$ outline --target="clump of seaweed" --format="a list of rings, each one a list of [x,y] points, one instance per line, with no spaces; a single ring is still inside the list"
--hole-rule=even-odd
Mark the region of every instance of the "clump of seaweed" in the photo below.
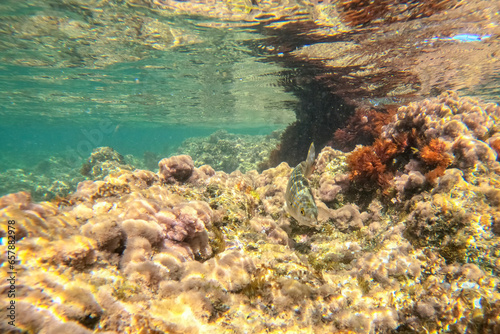
[[[439,177],[443,175],[447,167],[451,164],[452,160],[451,156],[446,152],[446,144],[442,141],[438,139],[432,139],[428,145],[424,146],[420,152],[420,158],[433,170],[431,170],[425,174],[427,180],[432,183]]]
[[[395,114],[396,110],[393,108],[388,108],[383,111],[379,111],[372,108],[361,107],[356,109],[355,114],[349,118],[346,127],[335,131],[333,138],[332,146],[340,149],[345,152],[350,151],[357,145],[371,145],[375,139],[379,137],[382,132],[382,127],[390,122],[391,117]]]
[[[292,170],[286,162],[262,172],[216,172],[209,166],[194,167],[189,156],[179,156],[164,160],[158,173],[140,170],[112,173],[100,181],[84,181],[67,201],[35,203],[27,192],[0,197],[0,237],[6,238],[9,221],[16,221],[17,264],[19,294],[15,303],[26,317],[19,317],[18,330],[26,332],[47,332],[55,328],[61,332],[89,333],[98,329],[116,333],[164,332],[173,333],[224,332],[231,331],[261,333],[268,331],[386,333],[397,331],[414,332],[498,332],[499,324],[500,222],[500,173],[482,162],[498,166],[491,155],[496,134],[489,114],[482,114],[478,108],[447,102],[451,109],[426,101],[398,111],[398,120],[386,125],[387,137],[378,137],[372,145],[358,148],[349,156],[326,146],[318,155],[316,168],[311,177],[311,189],[318,205],[320,231],[294,227],[293,222],[283,211],[285,189]],[[467,126],[444,124],[435,114],[449,115],[459,111]],[[393,198],[374,190],[369,197],[364,190],[390,189],[394,182],[404,195]],[[436,184],[427,183],[423,174],[445,165],[444,175],[436,179]],[[365,207],[360,198],[350,201],[354,192],[370,199]],[[0,320],[0,330],[10,328],[5,320]],[[7,307],[9,302],[4,294],[0,307]],[[475,138],[465,132],[471,129],[477,132]],[[471,164],[478,164],[472,173],[468,171]],[[4,243],[0,251],[6,253],[8,245]],[[427,106],[427,113],[420,112],[419,107]],[[488,113],[500,111],[491,105]]]
[[[386,184],[387,180],[385,173],[386,167],[371,147],[365,146],[356,150],[349,156],[347,160],[350,170],[350,179],[353,181],[361,184],[366,181],[372,186],[374,181],[377,184],[382,185]]]
[[[490,141],[490,147],[496,152],[497,156],[497,160],[499,160],[500,158],[500,137],[499,137]]]
[[[363,188],[372,190],[378,187],[385,189],[389,187],[391,181],[393,176],[393,168],[394,166],[393,159],[407,148],[403,146],[399,146],[394,142],[390,140],[377,139],[373,145],[361,147],[352,152],[347,159],[350,172],[349,178],[357,185]]]

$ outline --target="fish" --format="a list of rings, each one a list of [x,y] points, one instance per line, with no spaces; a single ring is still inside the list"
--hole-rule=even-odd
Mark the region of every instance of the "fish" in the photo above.
[[[312,174],[314,161],[315,161],[315,152],[314,143],[311,143],[306,160],[301,162],[294,168],[292,172],[286,188],[285,199],[285,211],[289,213],[300,225],[315,226],[317,223],[318,210],[307,178]]]

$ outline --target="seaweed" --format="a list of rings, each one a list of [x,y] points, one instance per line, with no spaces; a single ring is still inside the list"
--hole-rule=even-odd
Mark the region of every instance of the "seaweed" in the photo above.
[[[389,123],[391,118],[396,112],[396,108],[388,108],[382,111],[378,111],[372,108],[361,107],[363,108],[357,108],[355,114],[349,118],[347,124],[344,128],[335,130],[333,138],[332,146],[340,149],[345,152],[351,151],[356,145],[370,145],[381,135],[383,126]]]
[[[433,184],[437,178],[443,175],[445,170],[451,164],[452,160],[449,154],[446,153],[446,144],[442,141],[438,139],[432,139],[428,145],[424,146],[420,152],[420,158],[432,169],[425,174],[427,181]]]
[[[403,151],[405,147],[398,147],[397,144],[390,140],[377,139],[372,146],[361,147],[355,150],[347,159],[348,166],[350,171],[350,179],[359,187],[372,190],[378,187],[385,190],[389,188],[393,175],[392,169],[394,165],[393,160],[395,156]]]

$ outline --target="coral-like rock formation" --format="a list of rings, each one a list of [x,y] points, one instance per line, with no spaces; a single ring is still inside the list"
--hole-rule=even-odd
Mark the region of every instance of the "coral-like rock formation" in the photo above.
[[[395,113],[395,108],[389,108],[384,111],[378,111],[372,108],[362,107],[356,108],[356,110],[354,115],[350,117],[345,127],[335,131],[331,145],[333,147],[339,148],[346,152],[352,150],[357,145],[371,145],[375,139],[379,137],[382,131],[382,127],[388,124]]]
[[[168,183],[172,183],[176,181],[181,182],[185,181],[192,175],[194,168],[193,160],[190,156],[184,155],[179,156],[175,156],[170,158],[166,158],[162,159],[159,163],[159,172],[160,176],[164,182]]]
[[[488,145],[496,141],[490,139],[499,133],[494,121],[500,119],[500,106],[491,103],[487,104],[468,98],[461,98],[453,92],[447,92],[438,97],[400,107],[390,123],[384,126],[380,138],[371,146],[358,147],[348,158],[351,179],[363,187],[373,188],[374,184],[384,189],[395,186],[400,193],[413,189],[421,189],[425,186],[418,175],[426,175],[426,183],[434,183],[438,177],[442,176],[448,167],[470,168],[479,165],[488,168],[498,168],[497,155],[494,148]],[[399,175],[393,180],[393,176],[397,171],[401,172],[401,163],[407,163],[403,172],[412,174],[407,176]]]
[[[127,164],[124,157],[120,154],[110,147],[100,147],[95,149],[94,149],[87,161],[82,164],[81,171],[82,175],[91,177],[93,179],[103,178],[105,176],[111,173],[116,172],[122,170],[131,170],[134,168]]]
[[[500,106],[490,103],[482,103],[469,97],[459,97],[455,92],[447,92],[435,98],[430,99],[417,103],[411,103],[407,106],[400,107],[395,116],[393,122],[386,126],[382,134],[383,137],[388,139],[396,136],[404,132],[415,131],[419,139],[424,141],[429,142],[433,139],[440,139],[447,144],[452,144],[456,141],[468,138],[484,141],[486,140],[498,131],[495,126],[495,122],[500,116]],[[471,146],[478,142],[472,142]]]
[[[482,145],[489,145],[497,130],[488,124],[488,117],[496,118],[492,106],[480,121],[488,131],[478,130],[473,147],[480,150],[470,161],[476,168],[469,168],[453,149],[454,142],[462,140],[463,135],[450,136],[437,120],[431,128],[422,113],[413,113],[414,120],[402,113],[419,105],[401,109],[384,131],[395,135],[381,139],[363,150],[386,168],[387,183],[395,188],[384,193],[360,191],[360,180],[349,177],[349,156],[328,146],[320,152],[310,182],[318,207],[318,230],[299,225],[283,211],[284,191],[292,169],[286,162],[260,173],[216,172],[209,166],[194,167],[189,156],[176,156],[160,161],[160,172],[122,170],[95,181],[81,181],[76,192],[57,203],[35,203],[26,191],[0,197],[0,238],[9,241],[10,226],[15,225],[16,275],[16,328],[24,332],[124,333],[128,332],[215,333],[284,331],[306,333],[332,332],[391,333],[396,331],[471,332],[482,331],[494,333],[499,330],[500,294],[497,288],[500,283],[500,192],[498,188],[500,173],[495,161],[483,157]],[[451,162],[432,184],[423,173]],[[8,281],[11,262],[1,256],[0,279]],[[475,114],[476,102],[460,113],[461,119],[468,119],[468,110]],[[11,303],[6,292],[0,295],[0,306],[5,308]],[[5,318],[0,320],[0,329],[6,333],[12,329]],[[6,255],[10,243],[1,243],[0,252]],[[430,110],[438,111],[446,108],[439,103]],[[411,136],[399,137],[405,128]],[[463,130],[480,129],[469,124]],[[432,119],[437,113],[429,112],[427,116]],[[402,163],[393,162],[395,155]]]
[[[337,210],[334,210],[330,215],[330,217],[333,221],[335,228],[343,232],[357,230],[361,229],[364,225],[363,224],[362,218],[358,208],[356,206],[348,204]]]

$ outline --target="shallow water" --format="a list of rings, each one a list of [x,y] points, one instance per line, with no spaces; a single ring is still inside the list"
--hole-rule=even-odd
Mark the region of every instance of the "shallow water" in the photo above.
[[[32,313],[63,331],[170,332],[180,333],[288,331],[300,333],[350,331],[357,333],[404,333],[417,332],[496,333],[500,328],[500,250],[499,189],[500,120],[492,103],[500,103],[500,1],[383,1],[379,2],[347,1],[253,1],[87,0],[3,0],[0,4],[0,196],[2,217],[1,246],[6,247],[8,220],[20,223],[21,280],[27,289],[18,312]],[[310,182],[320,213],[318,230],[299,225],[283,211],[283,191],[292,167],[302,161],[312,140],[321,156]],[[0,330],[37,332],[38,322],[17,312],[20,331],[0,321]],[[357,144],[369,147],[358,162],[348,154]],[[115,320],[118,303],[132,320]],[[371,145],[377,137],[390,142],[384,151]],[[129,306],[149,309],[144,319]],[[68,281],[91,282],[81,290]],[[444,126],[453,119],[461,122],[457,129]],[[408,120],[396,110],[407,105]],[[192,165],[179,157],[180,153],[192,156]],[[2,279],[7,273],[7,262],[2,259]],[[432,142],[435,132],[443,142]],[[421,116],[428,121],[410,123]]]
[[[465,27],[458,18],[443,19],[441,31],[435,19],[424,29],[418,30],[418,20],[404,23],[391,30],[381,29],[374,34],[369,29],[338,27],[328,33],[320,28],[324,18],[317,20],[318,29],[300,25],[301,10],[291,4],[276,6],[274,12],[292,14],[257,25],[250,18],[274,11],[265,6],[262,14],[253,14],[242,8],[217,12],[201,4],[185,7],[185,13],[200,14],[205,10],[207,16],[179,15],[177,5],[152,5],[146,1],[31,1],[22,3],[10,0],[1,3],[0,44],[0,102],[2,159],[0,168],[27,166],[51,153],[85,159],[95,147],[111,146],[123,154],[143,155],[146,151],[168,156],[187,138],[206,136],[221,128],[234,133],[264,135],[287,126],[305,114],[321,113],[330,107],[318,104],[311,81],[330,88],[326,94],[345,95],[349,100],[356,96],[347,92],[352,89],[360,100],[375,105],[397,103],[443,89],[459,89],[472,96],[481,96],[490,101],[498,101],[499,78],[496,31],[492,23],[462,19],[470,25]],[[371,74],[360,59],[373,53],[373,62],[379,62],[376,49],[364,42],[367,37],[386,45],[403,58],[422,49],[421,53],[436,52],[434,58],[414,60],[436,70],[430,83],[422,82],[428,74],[424,73],[417,79],[400,79],[413,71],[393,68],[383,75]],[[331,74],[314,60],[329,59],[317,48],[333,39],[344,49],[343,42],[366,44],[366,50],[353,55],[334,49],[332,60],[339,64]],[[441,73],[443,52],[463,52],[460,48],[478,51],[476,58],[464,59],[468,64],[457,69],[448,63],[449,75]],[[395,31],[406,31],[408,38],[400,40],[391,37]],[[340,115],[330,130],[334,131],[348,117]],[[481,55],[491,51],[488,68]],[[479,0],[475,9],[484,12],[484,7]],[[364,71],[369,75],[365,78],[353,75]],[[106,130],[100,129],[99,122],[106,122]],[[467,68],[474,69],[469,80]],[[419,91],[423,85],[433,85]]]
[[[293,106],[297,104],[297,98],[283,89],[277,82],[283,67],[275,62],[266,61],[264,55],[255,50],[255,44],[262,36],[254,29],[212,29],[200,26],[205,20],[196,17],[167,15],[166,17],[139,7],[128,8],[124,3],[73,3],[62,1],[21,3],[9,1],[2,3],[2,16],[0,44],[0,80],[1,84],[0,101],[2,160],[0,164],[2,171],[14,168],[23,168],[29,171],[40,161],[54,155],[64,155],[70,164],[79,167],[95,147],[111,146],[123,154],[132,154],[142,159],[144,152],[153,152],[162,156],[172,155],[183,141],[191,137],[204,137],[221,128],[233,133],[264,135],[285,127],[294,120]],[[100,7],[105,9],[104,15],[97,17]],[[167,37],[154,39],[163,32]],[[15,186],[6,192],[21,190]]]

